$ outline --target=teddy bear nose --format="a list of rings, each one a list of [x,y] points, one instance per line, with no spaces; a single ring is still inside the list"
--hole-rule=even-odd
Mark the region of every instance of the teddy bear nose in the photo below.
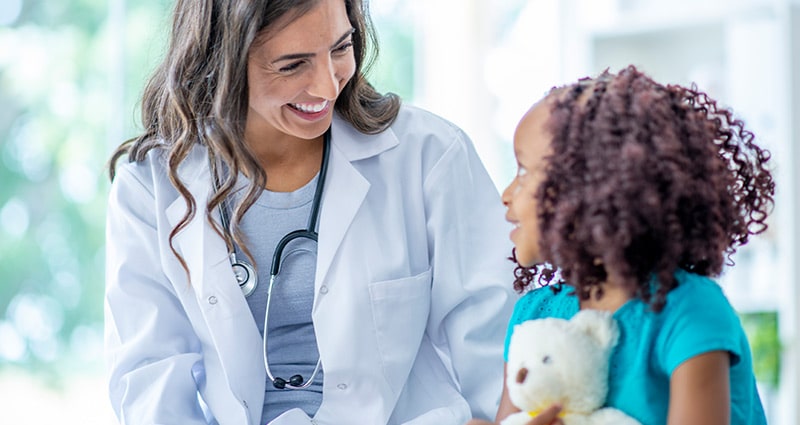
[[[521,368],[517,373],[516,378],[516,382],[518,383],[522,383],[524,382],[526,378],[528,373],[528,369],[526,368]]]

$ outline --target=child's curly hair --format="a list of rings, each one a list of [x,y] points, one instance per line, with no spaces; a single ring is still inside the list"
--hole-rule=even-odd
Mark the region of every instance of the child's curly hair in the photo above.
[[[753,134],[745,129],[743,123],[697,88],[660,84],[630,65],[615,75],[606,71],[596,78],[553,89],[547,97],[551,112],[546,128],[552,136],[552,153],[546,160],[545,177],[536,194],[541,235],[541,252],[546,263],[529,268],[516,267],[514,288],[521,292],[535,279],[542,286],[555,281],[569,282],[581,299],[588,299],[592,290],[606,280],[609,270],[656,311],[663,309],[667,293],[677,285],[673,273],[679,268],[705,276],[719,276],[728,257],[752,235],[765,231],[767,214],[773,205],[774,181],[766,166],[771,154],[755,144]]]

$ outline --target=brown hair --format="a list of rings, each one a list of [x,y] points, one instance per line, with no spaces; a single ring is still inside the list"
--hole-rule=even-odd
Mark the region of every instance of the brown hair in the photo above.
[[[142,98],[142,134],[125,142],[113,153],[109,162],[109,176],[113,182],[118,159],[127,154],[129,162],[143,161],[149,151],[159,147],[166,152],[170,180],[187,204],[187,212],[170,234],[170,243],[195,215],[197,204],[176,172],[196,144],[207,146],[214,174],[219,163],[227,170],[226,178],[206,206],[206,216],[220,233],[210,213],[231,194],[240,171],[251,177],[251,183],[243,199],[234,209],[231,223],[233,239],[249,255],[237,226],[242,216],[258,197],[265,186],[266,175],[244,143],[244,126],[248,108],[247,66],[248,52],[264,31],[276,30],[273,26],[301,16],[315,6],[320,0],[178,0],[174,8],[172,29],[167,53],[147,83]],[[368,134],[380,133],[396,119],[400,103],[396,94],[379,94],[364,77],[378,53],[377,40],[370,21],[367,0],[343,0],[353,29],[353,49],[357,70],[336,101],[335,110],[358,130]],[[172,246],[173,252],[186,269],[185,261]],[[225,240],[231,250],[233,241]]]
[[[516,267],[515,289],[522,292],[533,280],[543,285],[556,281],[570,283],[582,299],[588,299],[593,289],[606,280],[610,271],[656,311],[662,310],[668,292],[677,285],[673,273],[680,268],[699,275],[717,276],[738,247],[748,242],[749,236],[763,232],[767,228],[766,219],[773,205],[774,182],[767,165],[771,154],[754,143],[754,137],[732,113],[695,87],[660,84],[630,65],[616,74],[605,72],[596,78],[553,89],[547,97],[551,108],[547,128],[552,138],[552,153],[546,161],[546,176],[536,193],[541,240],[541,252],[546,263],[529,268]]]

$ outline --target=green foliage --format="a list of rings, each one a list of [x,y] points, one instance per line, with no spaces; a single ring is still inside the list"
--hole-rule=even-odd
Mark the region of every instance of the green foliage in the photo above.
[[[0,368],[23,368],[41,375],[56,384],[63,371],[98,370],[102,362],[101,343],[102,337],[104,269],[103,260],[105,202],[108,185],[104,167],[111,148],[135,133],[134,104],[145,78],[140,74],[154,62],[152,44],[161,42],[157,35],[166,30],[163,26],[167,0],[128,2],[125,25],[110,21],[108,0],[68,0],[53,2],[27,0],[15,22],[0,29],[0,151],[0,325]]]
[[[753,358],[753,365],[756,377],[759,382],[767,385],[774,389],[779,387],[780,371],[781,367],[780,356],[782,350],[778,327],[778,314],[774,311],[742,313],[740,317],[751,347]]]
[[[367,77],[377,90],[383,93],[388,92],[396,93],[405,101],[413,101],[414,77],[414,50],[413,27],[404,20],[400,10],[396,10],[392,16],[376,16],[374,20],[375,29],[378,35],[379,48],[376,61],[368,71]],[[394,7],[398,9],[408,6],[399,4]],[[406,16],[406,20],[410,20],[410,17]]]

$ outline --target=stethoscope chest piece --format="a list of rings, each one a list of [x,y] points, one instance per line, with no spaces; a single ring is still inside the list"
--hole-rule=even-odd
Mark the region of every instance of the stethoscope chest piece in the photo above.
[[[231,265],[237,282],[244,296],[249,297],[255,290],[257,286],[257,275],[253,267],[249,263],[237,260],[235,254],[231,254]]]

